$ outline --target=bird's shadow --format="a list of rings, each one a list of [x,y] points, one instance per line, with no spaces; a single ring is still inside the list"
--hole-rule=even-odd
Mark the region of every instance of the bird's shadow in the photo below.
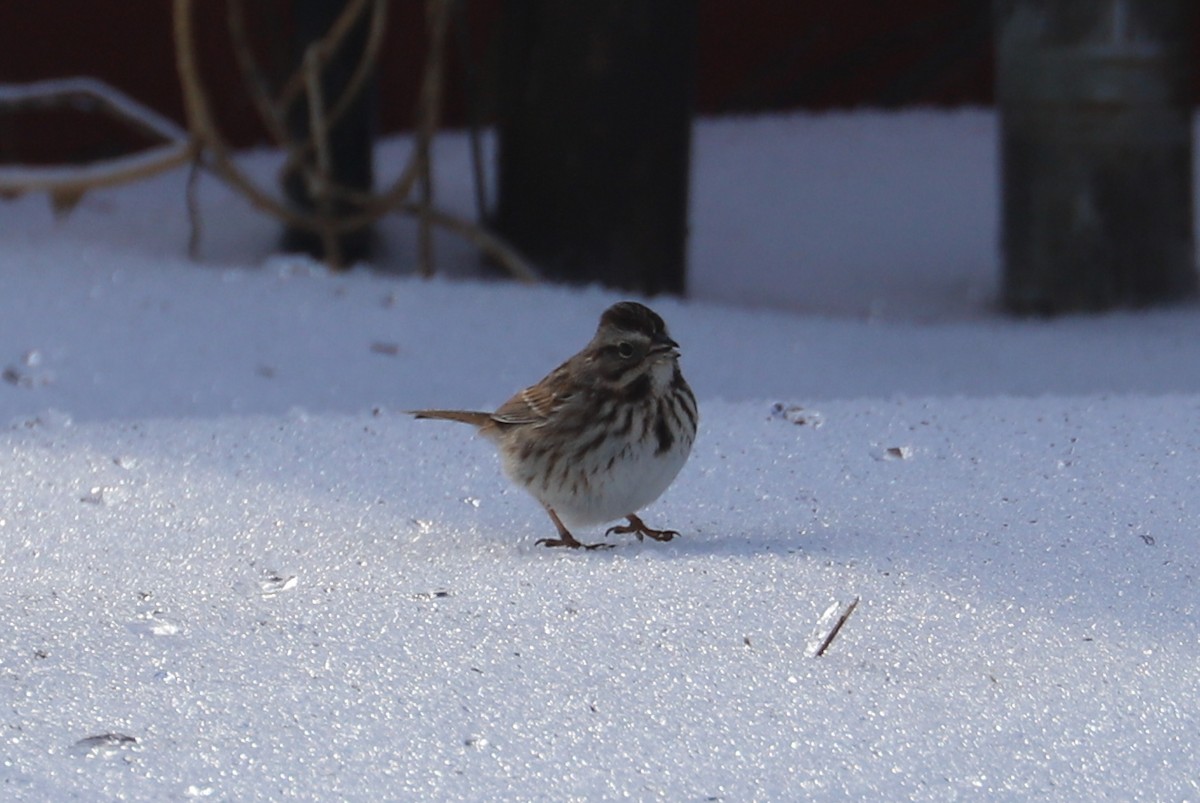
[[[613,535],[600,539],[608,547],[592,550],[568,550],[572,554],[594,556],[615,556],[654,555],[664,559],[677,558],[718,557],[753,558],[772,555],[787,556],[807,554],[814,545],[811,536],[803,531],[790,533],[762,532],[718,533],[707,529],[681,534],[666,542],[647,539],[640,541],[633,536]],[[816,546],[825,547],[826,540],[822,536]]]

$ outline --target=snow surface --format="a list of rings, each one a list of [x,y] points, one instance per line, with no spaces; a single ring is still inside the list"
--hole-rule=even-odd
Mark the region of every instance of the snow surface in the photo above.
[[[995,316],[994,119],[977,112],[804,116],[708,121],[697,128],[692,249],[694,299],[652,301],[669,323],[701,405],[701,436],[680,478],[644,518],[685,533],[670,544],[621,542],[611,552],[574,554],[534,546],[553,529],[534,501],[505,484],[490,446],[461,426],[404,417],[411,406],[494,406],[583,345],[613,292],[471,280],[472,252],[448,236],[437,242],[450,277],[431,281],[359,271],[335,276],[304,260],[270,256],[275,226],[211,180],[202,186],[203,261],[187,262],[182,172],[87,197],[68,218],[55,218],[43,197],[0,202],[0,370],[0,779],[2,799],[801,799],[805,798],[1200,799],[1200,541],[1196,533],[1200,471],[1200,313],[1196,307],[1048,321],[1016,321]],[[467,213],[471,198],[461,136],[439,141],[441,203]],[[410,222],[386,225],[384,266],[404,268],[415,251]],[[860,600],[822,656],[814,655],[836,617]],[[276,156],[246,156],[255,175],[270,177]],[[410,145],[394,142],[380,161],[395,163]]]

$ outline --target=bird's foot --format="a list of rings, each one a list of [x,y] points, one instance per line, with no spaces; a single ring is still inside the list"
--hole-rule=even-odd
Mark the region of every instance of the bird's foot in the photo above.
[[[631,514],[627,516],[629,523],[624,525],[616,525],[606,530],[606,535],[617,534],[627,534],[632,533],[637,535],[639,542],[645,537],[649,537],[654,540],[664,542],[669,541],[680,534],[676,530],[658,530],[648,527],[638,516]]]
[[[577,540],[563,523],[555,511],[550,506],[545,507],[556,527],[559,537],[554,539],[548,538],[539,539],[534,543],[548,547],[564,547],[578,549],[593,550],[610,548],[614,545],[605,543],[585,544]]]

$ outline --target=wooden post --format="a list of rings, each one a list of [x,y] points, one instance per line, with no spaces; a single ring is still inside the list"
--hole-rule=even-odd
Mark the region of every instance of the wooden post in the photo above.
[[[994,0],[997,52],[997,92],[1001,121],[1002,218],[1001,239],[1004,262],[1004,303],[1011,312],[1042,314],[1143,305],[1183,298],[1193,293],[1197,283],[1193,238],[1191,69],[1195,0]]]
[[[505,6],[499,111],[498,198],[494,221],[497,231],[536,263],[547,276],[582,282],[595,281],[643,293],[683,293],[685,282],[687,201],[697,13],[695,0],[510,0]]]

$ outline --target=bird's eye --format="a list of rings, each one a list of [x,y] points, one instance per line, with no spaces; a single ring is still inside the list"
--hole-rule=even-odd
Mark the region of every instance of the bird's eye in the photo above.
[[[627,359],[633,356],[634,352],[634,347],[628,342],[622,341],[616,347],[618,355],[622,358]]]

